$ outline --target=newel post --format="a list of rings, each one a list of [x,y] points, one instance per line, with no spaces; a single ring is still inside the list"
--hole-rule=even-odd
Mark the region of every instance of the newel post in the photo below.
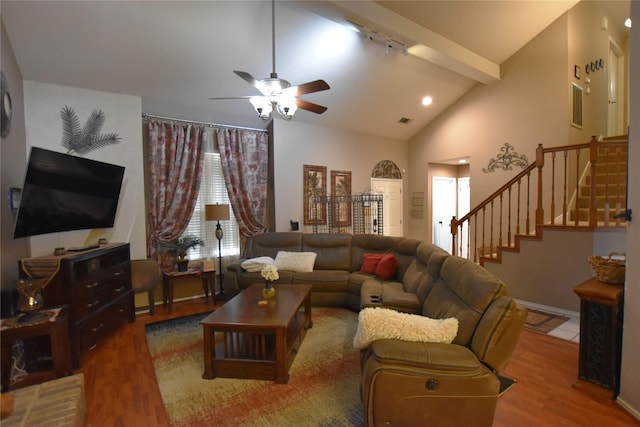
[[[543,197],[543,184],[542,169],[544,165],[544,153],[542,144],[538,144],[536,151],[536,164],[538,171],[538,181],[537,202],[537,206],[535,214],[535,226],[543,224],[544,220]],[[528,233],[532,230],[527,230]]]
[[[456,255],[456,249],[457,243],[456,245],[457,239],[458,221],[455,216],[453,216],[450,225],[452,237],[452,255]]]

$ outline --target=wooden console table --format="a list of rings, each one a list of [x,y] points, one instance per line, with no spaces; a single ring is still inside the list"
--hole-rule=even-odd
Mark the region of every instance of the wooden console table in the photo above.
[[[574,287],[574,292],[581,298],[580,329],[579,378],[601,386],[605,388],[614,390],[614,398],[618,395],[619,387],[622,337],[624,287],[620,286],[607,284],[592,278]]]
[[[207,299],[211,291],[214,305],[216,303],[215,290],[215,270],[204,271],[196,270],[189,270],[184,272],[174,271],[163,271],[162,275],[163,279],[163,307],[167,308],[167,312],[171,313],[173,304],[175,283],[181,280],[188,278],[201,277],[203,290]]]

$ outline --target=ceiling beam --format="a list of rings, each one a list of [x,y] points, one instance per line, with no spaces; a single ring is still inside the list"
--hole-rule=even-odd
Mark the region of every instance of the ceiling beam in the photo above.
[[[332,1],[330,2],[344,11],[343,18],[351,22],[355,22],[366,28],[386,32],[391,36],[407,42],[409,53],[454,72],[484,84],[489,84],[500,80],[500,69],[499,65],[444,37],[372,1]]]

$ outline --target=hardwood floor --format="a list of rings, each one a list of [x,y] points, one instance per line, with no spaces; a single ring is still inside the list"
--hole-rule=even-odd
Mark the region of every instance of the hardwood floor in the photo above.
[[[575,387],[578,362],[578,345],[561,339],[524,330],[505,374],[519,382],[499,399],[494,423],[494,427],[531,426],[636,426],[640,424],[615,403],[610,397],[610,393],[595,386]],[[212,300],[203,298],[174,304],[173,311],[170,315],[161,307],[156,308],[155,316],[139,315],[135,323],[128,324],[120,329],[83,358],[81,371],[85,376],[87,407],[87,426],[97,427],[108,426],[168,426],[167,420],[152,366],[145,338],[145,324],[158,321],[207,311],[213,308]]]

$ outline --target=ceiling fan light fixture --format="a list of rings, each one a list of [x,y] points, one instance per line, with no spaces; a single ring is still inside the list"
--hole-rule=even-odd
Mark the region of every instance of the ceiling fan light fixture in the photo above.
[[[262,96],[254,96],[249,99],[251,103],[261,119],[264,121],[268,120],[271,114],[273,107],[270,101],[266,98]]]
[[[295,98],[291,97],[281,97],[277,103],[277,110],[280,115],[286,120],[291,120],[298,108],[296,104]]]

